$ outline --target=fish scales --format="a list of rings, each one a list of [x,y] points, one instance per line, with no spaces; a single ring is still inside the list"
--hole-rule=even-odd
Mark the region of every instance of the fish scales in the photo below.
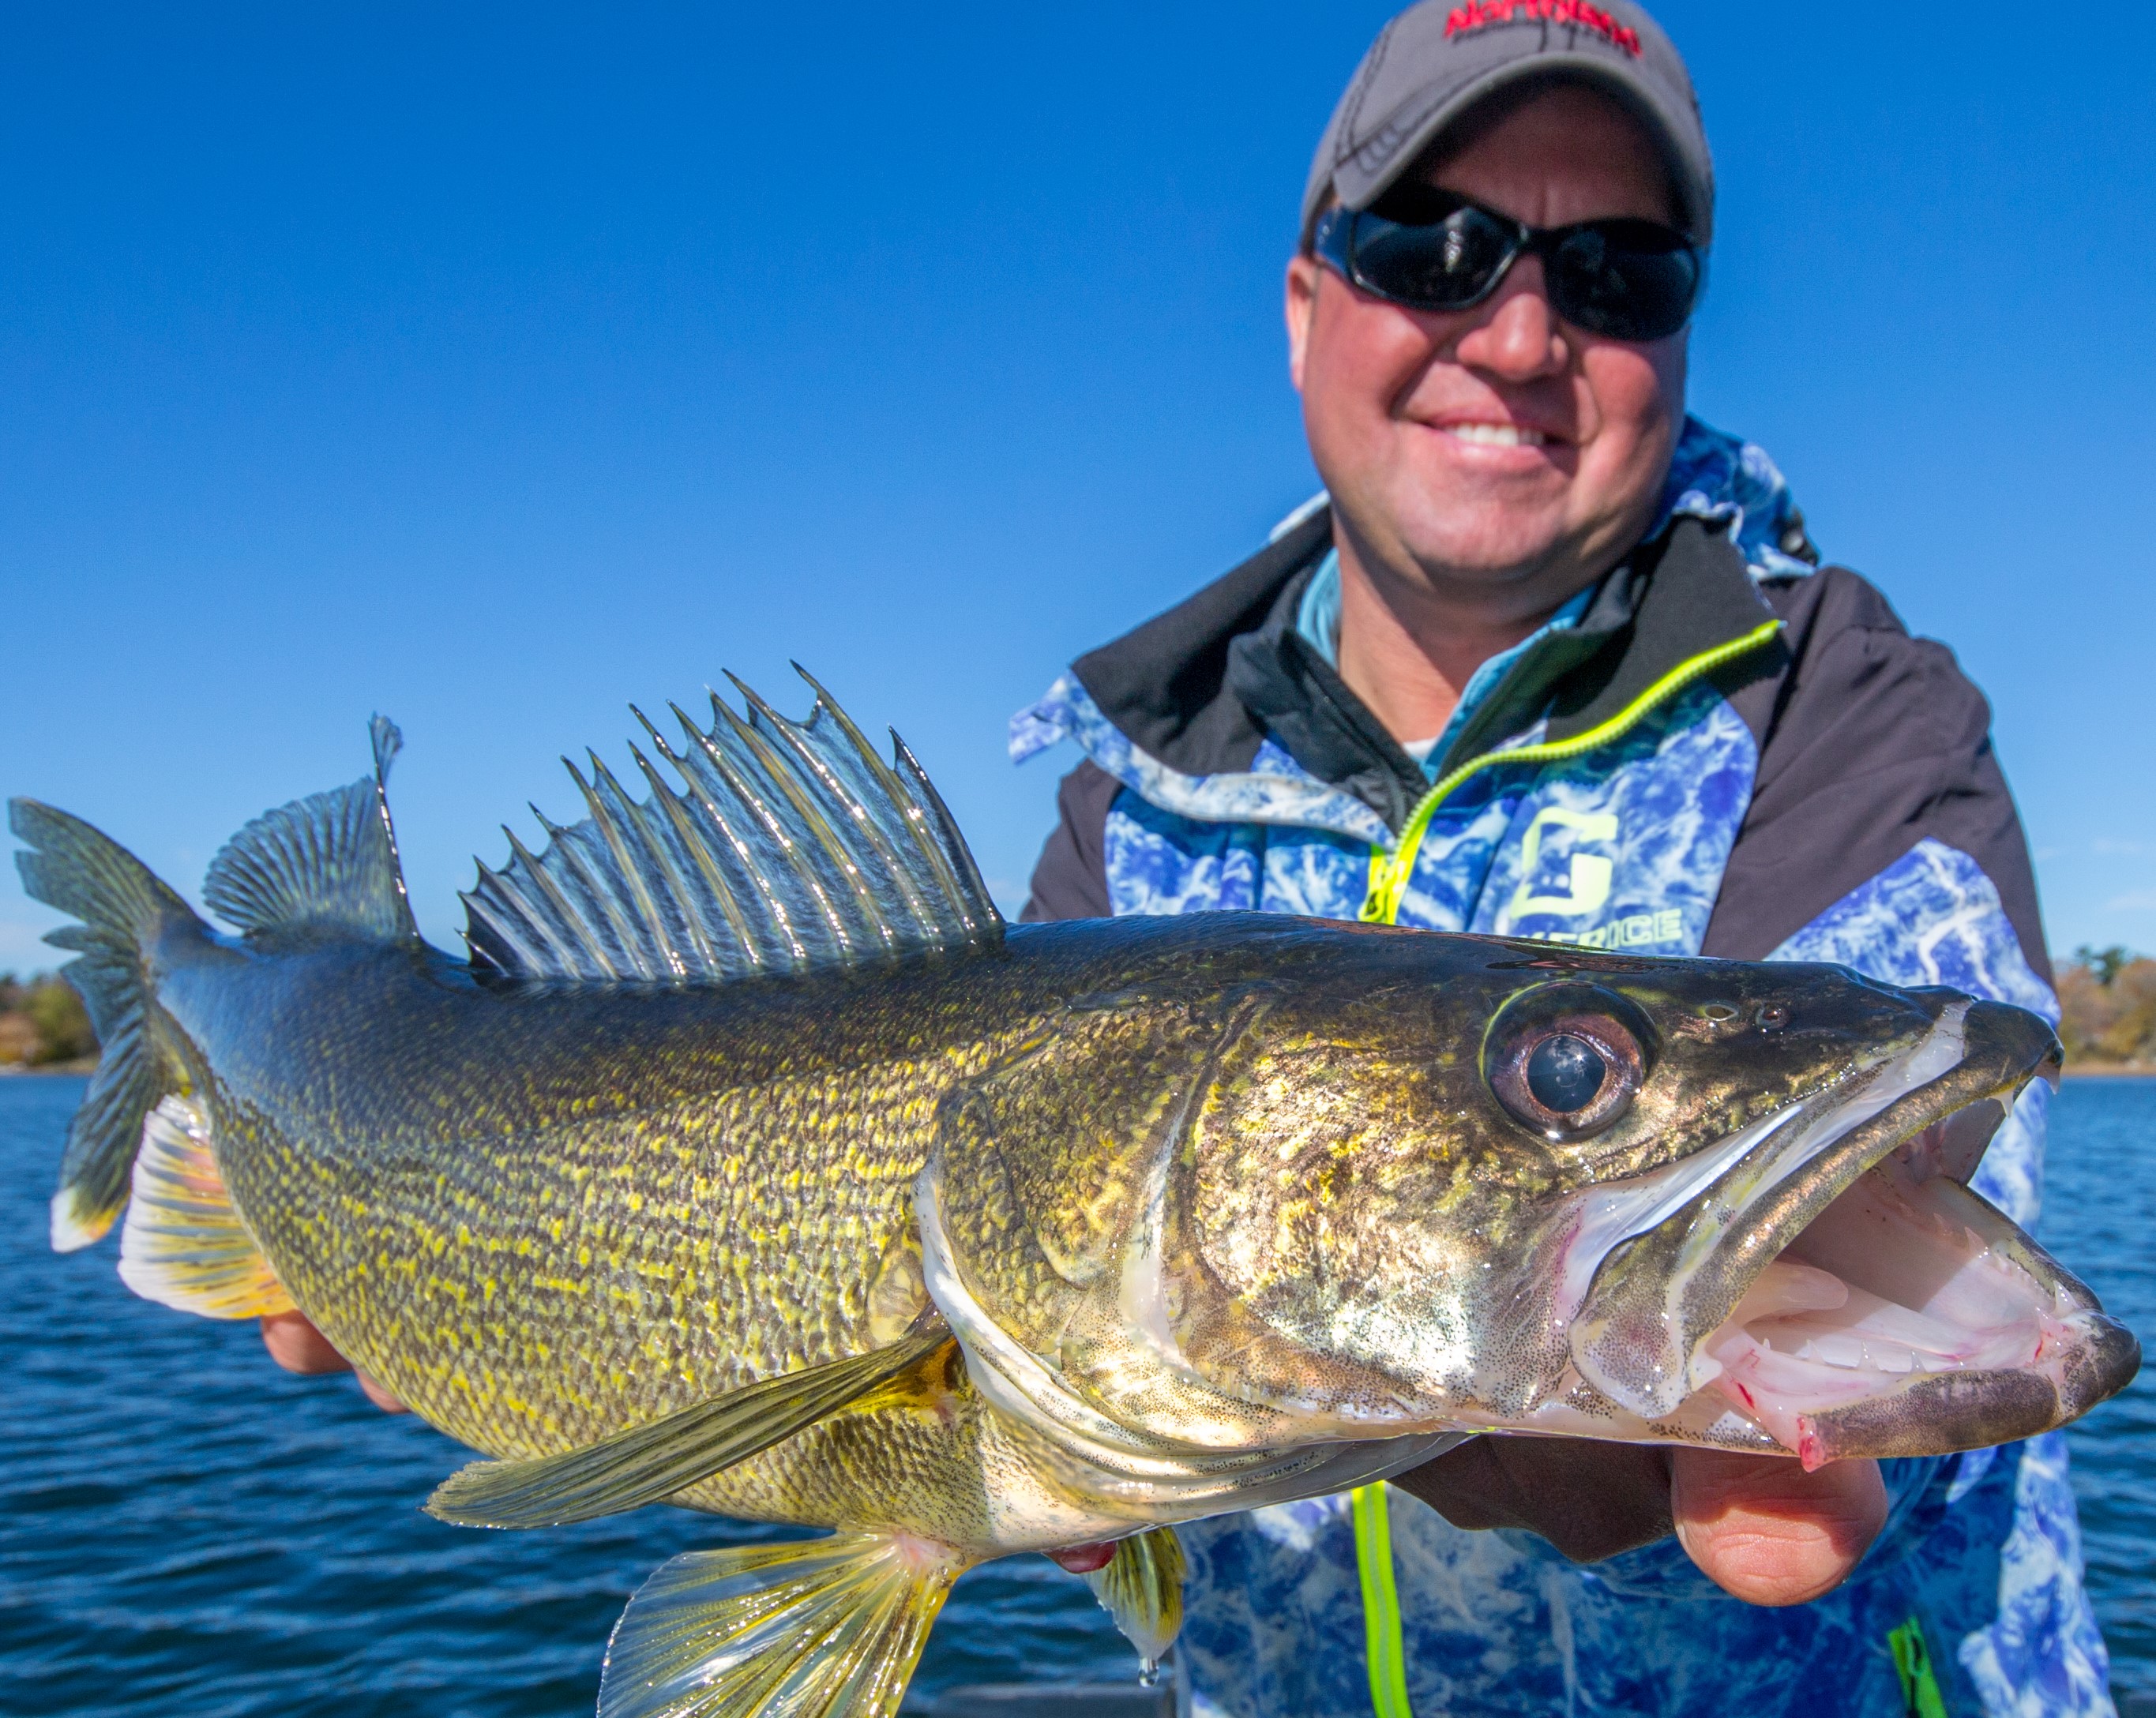
[[[821,690],[808,721],[790,723],[758,700],[652,745],[684,781],[633,803],[603,768],[576,778],[593,818],[479,875],[464,962],[428,946],[405,904],[383,784],[398,736],[377,718],[373,778],[264,814],[218,856],[204,896],[235,930],[219,933],[103,834],[31,801],[13,805],[26,886],[78,921],[59,936],[108,1048],[71,1138],[52,1213],[56,1246],[88,1245],[125,1211],[121,1274],[141,1294],[214,1317],[300,1312],[373,1381],[488,1460],[449,1476],[428,1507],[465,1525],[542,1526],[659,1502],[832,1531],[829,1539],[684,1554],[654,1575],[617,1626],[600,1687],[601,1718],[855,1718],[895,1714],[931,1620],[960,1569],[1009,1552],[1116,1542],[1094,1588],[1148,1659],[1174,1638],[1181,1520],[1375,1484],[1482,1431],[1686,1444],[1823,1460],[1978,1448],[2061,1424],[2124,1386],[2139,1351],[2082,1285],[1965,1186],[1994,1126],[2059,1049],[2035,1016],[1944,990],[1897,991],[1840,968],[1673,960],[1245,914],[1004,928],[943,805],[902,745],[884,762]]]
[[[850,972],[778,982],[794,993],[747,1006],[725,991],[654,997],[659,1027],[626,1055],[567,997],[444,989],[393,954],[367,968],[328,972],[319,1005],[348,1023],[331,1052],[355,1083],[390,1101],[341,1101],[338,1080],[295,1103],[228,1074],[209,1094],[213,1112],[254,1115],[219,1160],[280,1280],[357,1364],[451,1434],[491,1454],[536,1455],[572,1447],[773,1373],[817,1364],[870,1346],[866,1305],[876,1266],[905,1223],[942,1093],[1035,1031],[1060,974],[1026,977],[1024,962],[974,957],[870,982]],[[469,1061],[392,1083],[366,1076],[403,1066],[405,1044],[443,1036],[467,1044]],[[181,1023],[214,1062],[225,1030],[246,1038],[259,1023],[210,1013]],[[343,1199],[366,1211],[364,1225],[321,1225],[306,1214]],[[535,1055],[552,1069],[547,1081],[520,1087],[494,1074]],[[318,1002],[303,991],[279,1001],[304,1010]],[[485,1309],[515,1304],[515,1329]],[[974,1025],[1016,1015],[1020,1023],[998,1032]]]

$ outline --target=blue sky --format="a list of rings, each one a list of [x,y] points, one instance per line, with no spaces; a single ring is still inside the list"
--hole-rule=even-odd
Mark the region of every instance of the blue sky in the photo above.
[[[941,782],[999,895],[1014,905],[1051,814],[1057,760],[1007,765],[1004,722],[1065,663],[1224,570],[1314,486],[1282,358],[1278,286],[1310,150],[1383,7],[1245,4],[1084,8],[63,7],[17,11],[0,76],[0,792],[36,794],[91,818],[190,894],[223,837],[264,807],[361,774],[372,710],[406,728],[394,797],[414,902],[430,935],[450,941],[471,854],[501,855],[499,823],[572,808],[556,756],[590,744],[619,762],[629,700],[690,700],[730,666],[797,710],[788,659],[808,663],[866,725],[898,725]],[[1661,13],[1695,68],[1721,172],[1720,244],[1694,341],[1694,408],[1774,452],[1827,551],[1873,576],[1915,628],[1947,639],[1993,697],[1996,739],[2031,830],[2055,948],[2114,941],[2156,950],[2156,602],[2151,602],[2156,118],[2139,55],[2099,51],[2084,15],[2010,5],[1770,8],[1686,0]],[[47,912],[23,898],[0,877],[0,969],[49,964]]]

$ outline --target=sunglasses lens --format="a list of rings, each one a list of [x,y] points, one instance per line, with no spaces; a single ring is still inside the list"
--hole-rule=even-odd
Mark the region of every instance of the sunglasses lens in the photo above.
[[[1522,229],[1450,194],[1418,187],[1396,191],[1364,215],[1335,208],[1319,223],[1315,249],[1348,278],[1379,296],[1414,308],[1440,311],[1465,310],[1481,301],[1502,279],[1519,252]],[[1632,342],[1661,339],[1682,329],[1696,303],[1702,279],[1702,258],[1680,234],[1650,222],[1614,218],[1533,236],[1533,248],[1547,259],[1548,290],[1559,315],[1590,332]]]
[[[1589,331],[1628,341],[1664,338],[1681,328],[1691,312],[1700,282],[1699,256],[1676,235],[1645,222],[1612,221],[1575,229],[1558,246],[1549,268],[1551,297],[1560,315]]]
[[[1360,221],[1354,236],[1354,266],[1360,277],[1381,295],[1402,302],[1434,310],[1461,308],[1475,303],[1487,290],[1511,258],[1514,235],[1476,208],[1462,207],[1433,224],[1401,225],[1380,218]]]

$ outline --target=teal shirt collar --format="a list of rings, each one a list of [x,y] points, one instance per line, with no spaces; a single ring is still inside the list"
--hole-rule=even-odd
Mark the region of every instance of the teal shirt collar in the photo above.
[[[1419,741],[1408,747],[1428,772],[1448,753],[1454,738],[1516,662],[1542,638],[1555,631],[1573,627],[1587,611],[1596,587],[1589,586],[1563,604],[1544,625],[1520,643],[1486,659],[1471,677],[1444,731],[1426,748]],[[1337,549],[1329,549],[1313,571],[1299,606],[1296,623],[1297,633],[1337,670],[1337,631],[1341,606],[1340,572]]]

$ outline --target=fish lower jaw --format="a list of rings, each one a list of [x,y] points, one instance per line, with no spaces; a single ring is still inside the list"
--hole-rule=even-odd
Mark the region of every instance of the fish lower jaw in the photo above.
[[[2004,1221],[1949,1177],[1920,1175],[1898,1158],[1863,1174],[1765,1268],[1727,1319],[1698,1345],[1691,1366],[1691,1382],[1753,1423],[1810,1469],[1851,1454],[1946,1454],[1944,1448],[1890,1447],[1945,1440],[1956,1448],[2006,1440],[2065,1418],[2074,1374],[2103,1343],[2110,1321],[2058,1284],[2046,1285],[1998,1244]],[[1953,1398],[1957,1411],[1941,1416],[1942,1399]]]

